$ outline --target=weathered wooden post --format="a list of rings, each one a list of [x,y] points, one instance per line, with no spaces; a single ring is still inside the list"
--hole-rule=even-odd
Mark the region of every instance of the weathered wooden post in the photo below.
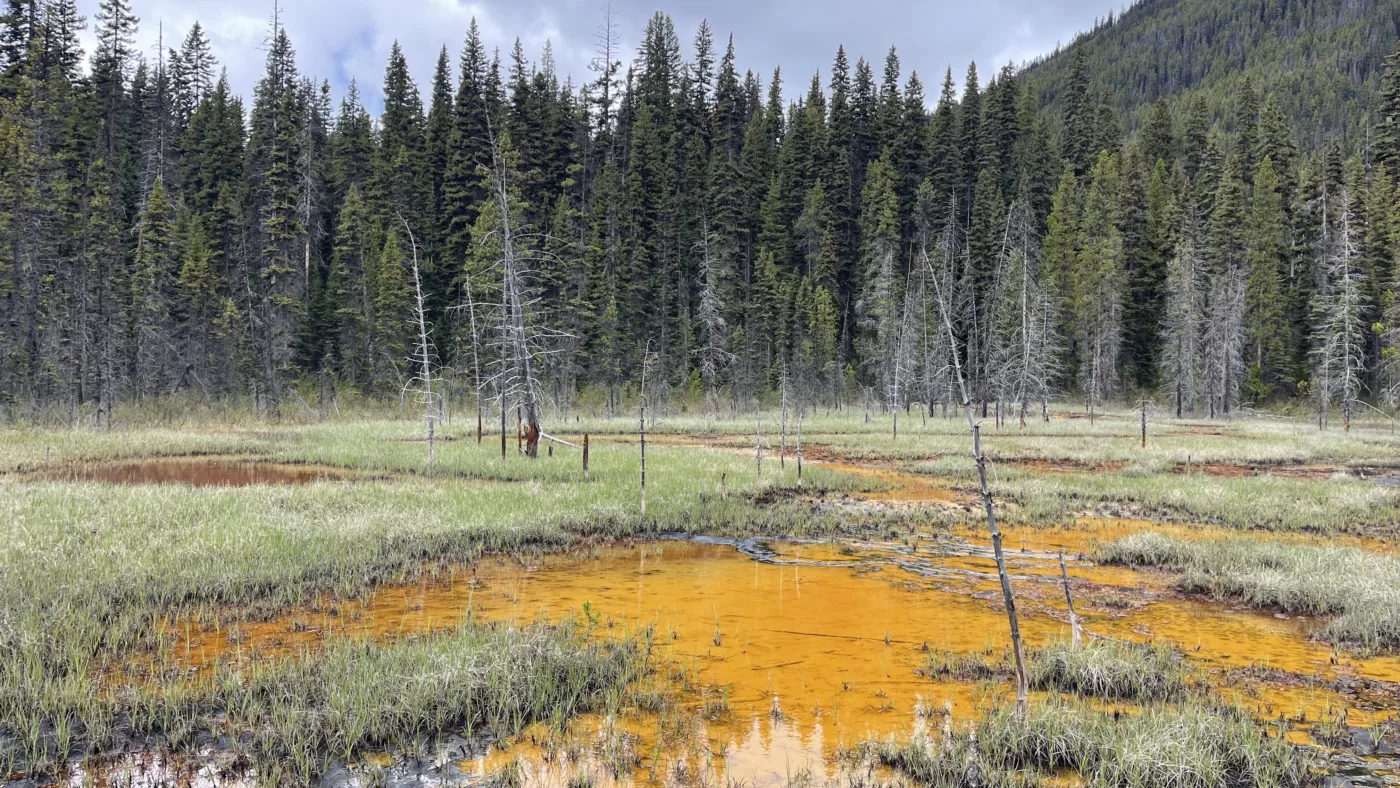
[[[1059,561],[1062,574],[1063,585],[1071,626],[1072,644],[1076,646],[1081,643],[1081,629],[1079,620],[1073,604],[1068,576],[1062,549],[1059,554]]]
[[[589,477],[590,442],[587,432],[584,436],[582,457],[583,473],[583,477],[586,481]]]
[[[1141,438],[1141,448],[1145,449],[1147,437],[1147,400],[1144,398],[1140,403],[1140,416]]]
[[[801,444],[803,415],[800,408],[799,410],[797,426],[796,443],[797,477],[797,485],[800,489],[802,485],[803,467],[802,442]]]
[[[756,422],[756,460],[757,476],[761,479],[762,467],[762,456],[761,433],[761,419]]]

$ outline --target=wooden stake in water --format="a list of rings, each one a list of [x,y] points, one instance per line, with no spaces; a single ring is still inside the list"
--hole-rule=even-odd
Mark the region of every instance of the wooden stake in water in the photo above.
[[[1072,644],[1076,646],[1081,643],[1081,626],[1073,604],[1068,576],[1062,549],[1059,554],[1059,560],[1063,584],[1071,626]]]

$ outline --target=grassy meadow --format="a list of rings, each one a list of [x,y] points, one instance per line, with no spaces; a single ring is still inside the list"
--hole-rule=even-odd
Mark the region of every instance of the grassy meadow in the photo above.
[[[159,658],[171,640],[166,621],[252,621],[325,599],[362,599],[376,587],[436,576],[490,555],[520,555],[667,533],[851,537],[884,532],[894,523],[932,527],[971,520],[965,511],[831,507],[822,499],[847,499],[882,482],[829,470],[820,459],[897,468],[973,491],[968,430],[961,419],[848,412],[804,416],[800,437],[807,461],[798,487],[796,415],[713,419],[682,413],[661,414],[648,427],[645,516],[636,420],[578,417],[545,426],[571,443],[590,435],[590,473],[585,480],[578,448],[545,443],[536,462],[518,455],[512,435],[503,461],[497,433],[477,443],[474,419],[442,426],[431,463],[421,424],[397,418],[290,419],[277,423],[207,414],[141,412],[114,430],[12,428],[0,438],[0,772],[50,774],[67,759],[157,742],[177,748],[223,741],[242,752],[265,783],[297,784],[325,772],[330,762],[373,749],[411,750],[422,739],[461,729],[493,738],[611,705],[652,665],[649,631],[603,641],[568,625],[507,628],[470,623],[429,637],[330,643],[321,654],[150,682],[122,678],[131,660]],[[1322,615],[1321,637],[1368,652],[1400,649],[1400,625],[1392,620],[1400,582],[1394,559],[1360,550],[1266,543],[1250,536],[1255,529],[1390,537],[1400,517],[1400,491],[1375,479],[1400,469],[1400,439],[1385,422],[1326,432],[1298,421],[1182,422],[1152,419],[1144,448],[1135,412],[1089,420],[1059,411],[1054,419],[983,428],[999,508],[1010,521],[1059,526],[1092,512],[1227,526],[1241,535],[1228,545],[1140,534],[1100,548],[1095,561],[1178,571],[1180,588],[1269,609]],[[1052,646],[1032,658],[1034,686],[1069,701],[1047,701],[1026,721],[993,709],[973,734],[878,747],[878,759],[920,781],[953,786],[973,768],[993,785],[1015,785],[1017,769],[1075,770],[1103,785],[1137,785],[1158,778],[1146,755],[1118,763],[1107,754],[1149,737],[1154,726],[1175,731],[1159,747],[1200,755],[1188,786],[1294,784],[1296,758],[1238,714],[1190,701],[1180,659],[1159,649]],[[340,469],[351,475],[302,485],[234,487],[101,484],[64,477],[65,469],[151,459],[176,462],[215,459]],[[1082,697],[1146,703],[1149,710],[1123,722]]]

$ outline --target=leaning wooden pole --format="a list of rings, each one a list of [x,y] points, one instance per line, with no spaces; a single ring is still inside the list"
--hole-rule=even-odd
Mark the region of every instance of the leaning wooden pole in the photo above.
[[[965,415],[972,433],[972,455],[978,471],[981,497],[992,543],[1011,636],[1017,684],[1016,715],[1023,720],[1027,713],[1029,683],[1025,665],[1024,651],[1014,599],[1003,551],[1002,536],[997,525],[993,497],[987,480],[986,463],[980,441],[980,427],[976,422],[966,383],[961,367],[956,338],[947,304],[941,291],[938,275],[925,251],[923,257],[936,291],[941,319],[948,337],[951,357],[958,382]]]
[[[1063,549],[1059,554],[1059,561],[1062,575],[1063,589],[1065,594],[1071,627],[1072,644],[1078,646],[1081,641],[1081,626],[1073,603],[1067,570],[1064,558]]]

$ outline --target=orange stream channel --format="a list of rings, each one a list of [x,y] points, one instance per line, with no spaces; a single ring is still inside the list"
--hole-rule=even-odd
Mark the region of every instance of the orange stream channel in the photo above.
[[[365,602],[326,603],[284,618],[207,630],[192,623],[170,623],[175,644],[161,665],[200,674],[219,662],[292,655],[317,647],[328,636],[391,638],[450,628],[467,618],[495,622],[583,620],[585,604],[602,634],[653,625],[665,672],[694,690],[675,694],[682,708],[694,711],[725,693],[729,713],[696,718],[681,745],[656,716],[638,713],[621,722],[586,716],[570,728],[596,752],[607,728],[629,730],[638,758],[637,780],[660,783],[682,771],[764,786],[784,784],[803,770],[820,779],[838,776],[841,749],[924,723],[918,711],[951,707],[954,719],[972,719],[989,687],[937,682],[915,675],[926,659],[925,647],[965,652],[1005,646],[1007,626],[985,533],[970,529],[882,543],[762,543],[760,561],[731,544],[665,540],[605,548],[588,555],[553,555],[527,563],[503,557],[487,559],[442,581],[380,588]],[[1203,668],[1224,669],[1261,665],[1322,680],[1350,676],[1400,682],[1400,658],[1352,659],[1308,638],[1315,621],[1282,618],[1174,596],[1166,574],[1095,566],[1077,558],[1096,541],[1150,528],[1199,535],[1211,531],[1133,520],[1091,520],[1073,529],[1009,528],[1004,540],[1025,636],[1031,646],[1069,635],[1057,554],[1064,550],[1079,610],[1089,631],[1111,637],[1172,642]],[[1366,725],[1389,716],[1387,710],[1356,708],[1354,701],[1325,688],[1253,681],[1219,690],[1271,720],[1300,717],[1309,723],[1345,708],[1351,725]],[[462,767],[484,771],[523,753],[529,784],[564,786],[579,768],[594,768],[594,781],[611,781],[601,767],[578,766],[533,745],[528,734],[511,747]],[[865,469],[895,483],[883,501],[944,501],[925,477]],[[1290,738],[1307,737],[1296,724]]]

